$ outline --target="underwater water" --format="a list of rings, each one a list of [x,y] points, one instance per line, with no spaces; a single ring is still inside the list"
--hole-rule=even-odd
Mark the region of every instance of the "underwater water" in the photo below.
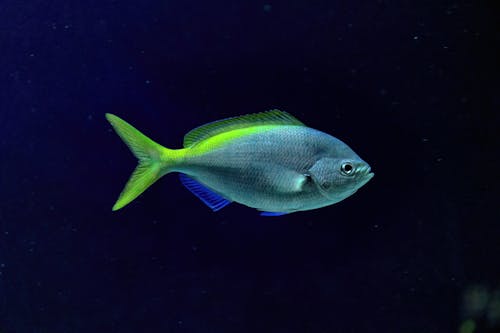
[[[500,333],[500,299],[499,135],[500,89],[498,20],[491,7],[471,1],[166,1],[1,1],[0,6],[0,333],[121,332],[232,332],[394,332],[417,333],[425,332]],[[111,209],[137,162],[104,117],[109,112],[124,118],[150,137],[168,148],[181,148],[184,134],[196,127],[215,120],[274,109],[285,110],[306,124],[343,140],[369,163],[376,176],[349,199],[328,207],[276,217],[261,217],[256,210],[234,203],[214,213],[184,187],[175,174],[168,174],[126,207],[114,213]]]

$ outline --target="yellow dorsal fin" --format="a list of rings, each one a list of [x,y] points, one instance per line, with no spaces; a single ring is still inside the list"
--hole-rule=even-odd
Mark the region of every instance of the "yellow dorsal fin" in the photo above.
[[[304,124],[288,113],[277,109],[273,110],[224,119],[212,122],[198,127],[187,133],[184,137],[184,147],[190,147],[196,143],[211,137],[228,131],[262,125],[287,125],[304,126]]]

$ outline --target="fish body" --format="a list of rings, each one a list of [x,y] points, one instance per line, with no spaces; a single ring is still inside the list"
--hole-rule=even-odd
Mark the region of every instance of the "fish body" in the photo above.
[[[171,172],[179,172],[184,185],[210,207],[214,210],[219,210],[231,202],[237,202],[264,212],[263,215],[277,215],[319,208],[339,202],[352,194],[373,177],[369,165],[365,162],[344,143],[335,137],[308,127],[287,113],[276,110],[226,119],[202,126],[188,133],[184,140],[184,148],[175,150],[164,148],[146,137],[126,122],[108,113],[107,117],[117,132],[124,140],[139,159],[139,165],[123,191],[113,209],[119,209],[130,202],[160,177]]]

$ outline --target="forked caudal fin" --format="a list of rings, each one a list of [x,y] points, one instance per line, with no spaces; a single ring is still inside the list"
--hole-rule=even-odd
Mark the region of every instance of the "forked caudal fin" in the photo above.
[[[136,198],[168,171],[168,167],[175,162],[174,150],[168,149],[162,146],[150,139],[125,121],[114,115],[107,113],[106,117],[117,133],[127,145],[139,161],[138,165],[122,191],[112,210],[115,211],[122,208]]]

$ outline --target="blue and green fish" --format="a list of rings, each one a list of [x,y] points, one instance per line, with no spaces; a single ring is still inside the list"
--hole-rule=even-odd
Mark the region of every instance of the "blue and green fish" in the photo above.
[[[162,176],[172,172],[178,172],[182,183],[194,194],[215,212],[234,201],[261,211],[261,215],[273,216],[321,208],[341,201],[354,193],[374,176],[369,165],[344,143],[335,137],[308,127],[288,113],[277,110],[264,112],[220,120],[196,128],[185,135],[182,149],[168,149],[155,142],[116,115],[106,114],[108,120],[139,161],[138,165],[112,209],[118,210],[131,202]]]

